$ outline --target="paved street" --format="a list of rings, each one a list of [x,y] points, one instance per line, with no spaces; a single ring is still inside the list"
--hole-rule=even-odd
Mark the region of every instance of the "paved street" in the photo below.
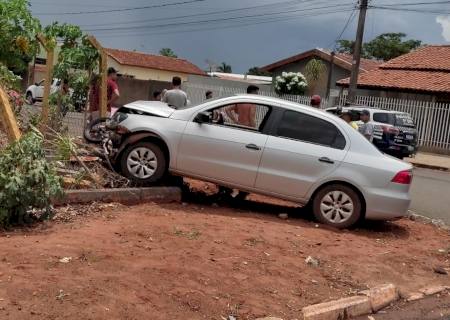
[[[432,218],[441,219],[447,223],[450,223],[450,173],[448,173],[426,169],[415,169],[413,182],[411,191],[413,200],[411,208],[413,210],[419,214],[427,216]]]

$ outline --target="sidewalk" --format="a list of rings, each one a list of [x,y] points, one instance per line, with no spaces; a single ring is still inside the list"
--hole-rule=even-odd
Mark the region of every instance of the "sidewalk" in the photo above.
[[[417,167],[426,168],[430,169],[446,171],[450,171],[450,156],[441,155],[429,153],[419,153],[413,158],[404,159]]]

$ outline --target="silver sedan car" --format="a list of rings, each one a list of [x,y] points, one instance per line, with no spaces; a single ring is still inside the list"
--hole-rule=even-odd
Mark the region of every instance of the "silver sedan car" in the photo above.
[[[345,122],[333,115],[317,109],[279,99],[255,95],[240,95],[206,102],[200,105],[177,110],[161,102],[138,101],[122,107],[112,120],[114,131],[109,147],[110,157],[124,175],[138,184],[147,185],[156,183],[169,174],[195,178],[242,191],[266,195],[295,202],[310,207],[318,221],[339,228],[347,228],[362,219],[390,220],[406,215],[410,204],[409,190],[412,178],[412,165],[381,153],[358,132]]]

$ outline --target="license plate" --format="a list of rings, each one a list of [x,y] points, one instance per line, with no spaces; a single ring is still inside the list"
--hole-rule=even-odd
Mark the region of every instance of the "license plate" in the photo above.
[[[409,140],[413,140],[414,138],[414,136],[412,135],[406,135],[405,138]]]

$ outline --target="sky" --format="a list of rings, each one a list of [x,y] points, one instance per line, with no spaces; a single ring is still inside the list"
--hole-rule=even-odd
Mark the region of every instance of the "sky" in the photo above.
[[[333,49],[336,38],[351,39],[355,37],[357,20],[357,13],[351,14],[357,0],[95,0],[30,0],[32,12],[45,25],[55,21],[73,23],[81,26],[83,30],[97,37],[104,47],[132,50],[156,54],[162,48],[167,47],[172,48],[179,57],[186,59],[207,70],[209,64],[218,64],[225,62],[233,67],[233,72],[242,73],[254,66],[263,66],[313,48]],[[410,38],[418,39],[428,44],[450,44],[450,1],[428,0],[369,0],[369,5],[377,6],[408,5],[394,7],[401,10],[368,9],[364,39],[367,41],[382,33],[389,32],[404,32]],[[411,4],[439,2],[431,5],[411,5]],[[402,10],[406,8],[417,11]]]

